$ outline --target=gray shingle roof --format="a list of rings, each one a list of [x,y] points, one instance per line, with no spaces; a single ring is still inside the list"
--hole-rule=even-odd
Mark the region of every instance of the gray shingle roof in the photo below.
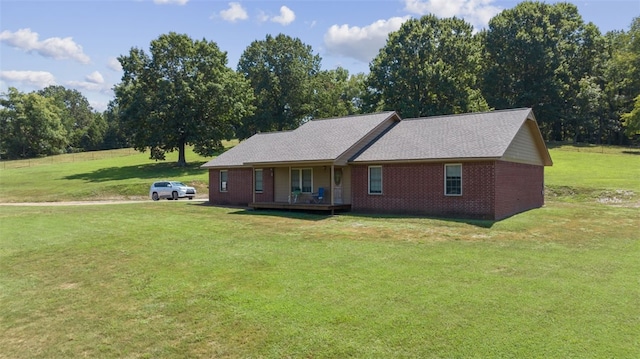
[[[435,159],[491,158],[501,158],[523,124],[532,113],[530,108],[518,109],[422,118],[402,120],[376,141],[351,159],[354,162],[366,162]]]
[[[257,134],[246,140],[214,159],[206,163],[201,167],[226,167],[241,166],[253,163],[271,163],[317,161],[333,161],[381,124],[394,116],[396,112],[384,112],[374,114],[351,116],[309,121],[293,131]]]

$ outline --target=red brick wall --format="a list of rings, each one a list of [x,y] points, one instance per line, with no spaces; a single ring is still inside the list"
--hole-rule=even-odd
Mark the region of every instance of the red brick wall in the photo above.
[[[444,163],[389,164],[382,166],[383,178],[383,195],[368,195],[368,165],[357,165],[352,167],[352,209],[355,211],[385,213],[411,213],[438,216],[494,219],[494,178],[495,171],[494,162],[475,162],[462,164],[463,196],[444,196]]]
[[[209,169],[209,200],[211,204],[228,205],[236,205],[245,206],[249,203],[253,202],[253,196],[252,192],[253,188],[253,169],[247,168],[228,169],[228,177],[227,192],[220,192],[219,187],[219,183],[220,169]],[[256,193],[256,202],[272,202],[274,197],[274,181],[271,168],[263,168],[263,193]]]
[[[543,206],[544,202],[544,167],[540,166],[514,163],[510,162],[496,161],[496,211],[495,219],[502,219],[511,215],[531,209]]]
[[[228,169],[228,177],[227,192],[221,192],[219,178],[220,174],[220,170],[216,169],[209,169],[209,200],[211,204],[226,205],[246,205],[252,201],[252,181],[253,177],[251,168],[242,168],[240,169]]]

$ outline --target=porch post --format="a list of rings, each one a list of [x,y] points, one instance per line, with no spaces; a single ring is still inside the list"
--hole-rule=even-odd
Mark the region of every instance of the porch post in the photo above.
[[[252,172],[252,199],[253,197],[252,202],[255,203],[256,201],[255,192],[255,184],[256,180],[255,175],[255,167],[252,166],[251,168]]]
[[[289,166],[288,169],[288,193],[289,191],[288,199],[288,203],[291,204],[291,194],[292,196],[291,187],[291,166]]]
[[[334,169],[334,165],[332,162],[331,169],[330,187],[331,195],[331,206],[335,205],[334,204],[334,174],[335,176]]]

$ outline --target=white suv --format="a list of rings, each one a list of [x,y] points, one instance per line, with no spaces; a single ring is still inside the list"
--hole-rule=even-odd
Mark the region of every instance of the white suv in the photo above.
[[[176,200],[187,197],[191,200],[196,194],[195,188],[186,185],[180,182],[174,181],[159,181],[153,183],[150,188],[149,195],[155,202],[161,198],[166,198],[169,200]]]

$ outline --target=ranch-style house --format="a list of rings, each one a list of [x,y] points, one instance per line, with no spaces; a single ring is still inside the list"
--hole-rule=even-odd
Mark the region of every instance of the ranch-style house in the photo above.
[[[256,134],[203,165],[209,172],[209,200],[211,204],[249,206],[255,208],[272,208],[333,210],[351,210],[356,212],[413,214],[445,217],[499,220],[544,205],[544,167],[553,165],[531,108],[408,119],[401,119],[396,112],[389,112],[312,120],[291,131]]]

